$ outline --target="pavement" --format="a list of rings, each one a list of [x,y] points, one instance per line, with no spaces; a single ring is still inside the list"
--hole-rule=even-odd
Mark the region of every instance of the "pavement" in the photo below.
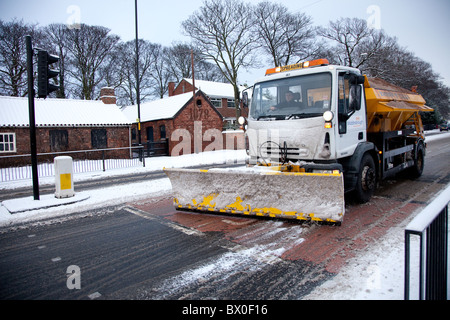
[[[82,193],[78,193],[71,197],[61,198],[57,198],[54,194],[42,195],[39,198],[39,200],[34,200],[34,196],[21,198],[6,200],[1,203],[4,208],[11,214],[16,214],[22,212],[33,210],[43,209],[71,204],[89,199],[90,195]]]

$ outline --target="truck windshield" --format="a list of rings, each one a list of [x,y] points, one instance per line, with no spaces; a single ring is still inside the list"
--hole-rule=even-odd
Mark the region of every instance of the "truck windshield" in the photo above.
[[[286,120],[322,116],[325,111],[330,110],[331,106],[331,84],[332,78],[330,73],[320,73],[314,74],[282,79],[273,80],[256,84],[253,91],[250,110],[250,117],[254,120]]]

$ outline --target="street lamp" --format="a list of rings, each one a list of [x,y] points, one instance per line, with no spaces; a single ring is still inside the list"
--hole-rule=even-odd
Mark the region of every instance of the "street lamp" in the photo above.
[[[138,128],[138,141],[139,147],[141,144],[141,132],[140,101],[140,90],[139,69],[139,59],[138,38],[138,15],[137,4],[137,0],[135,0],[135,29],[136,35],[135,37],[136,51],[136,93],[137,97],[138,123],[137,122]]]

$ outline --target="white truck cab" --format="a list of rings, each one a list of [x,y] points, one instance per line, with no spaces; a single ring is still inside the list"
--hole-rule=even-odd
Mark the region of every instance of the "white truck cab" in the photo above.
[[[321,64],[284,72],[269,73],[254,84],[248,120],[248,130],[250,163],[256,164],[259,157],[262,161],[266,158],[276,162],[279,155],[284,155],[287,161],[315,161],[319,163],[327,163],[353,154],[358,144],[366,139],[366,116],[362,88],[357,91],[351,90],[350,79],[354,79],[361,74],[358,69],[346,67]],[[353,106],[349,105],[353,101]]]

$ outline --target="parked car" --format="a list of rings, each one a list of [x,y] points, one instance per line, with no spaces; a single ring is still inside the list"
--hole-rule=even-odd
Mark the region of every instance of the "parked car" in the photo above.
[[[448,131],[449,131],[450,124],[448,123],[444,123],[446,124],[441,124],[440,127],[440,131],[445,131],[443,130]]]

